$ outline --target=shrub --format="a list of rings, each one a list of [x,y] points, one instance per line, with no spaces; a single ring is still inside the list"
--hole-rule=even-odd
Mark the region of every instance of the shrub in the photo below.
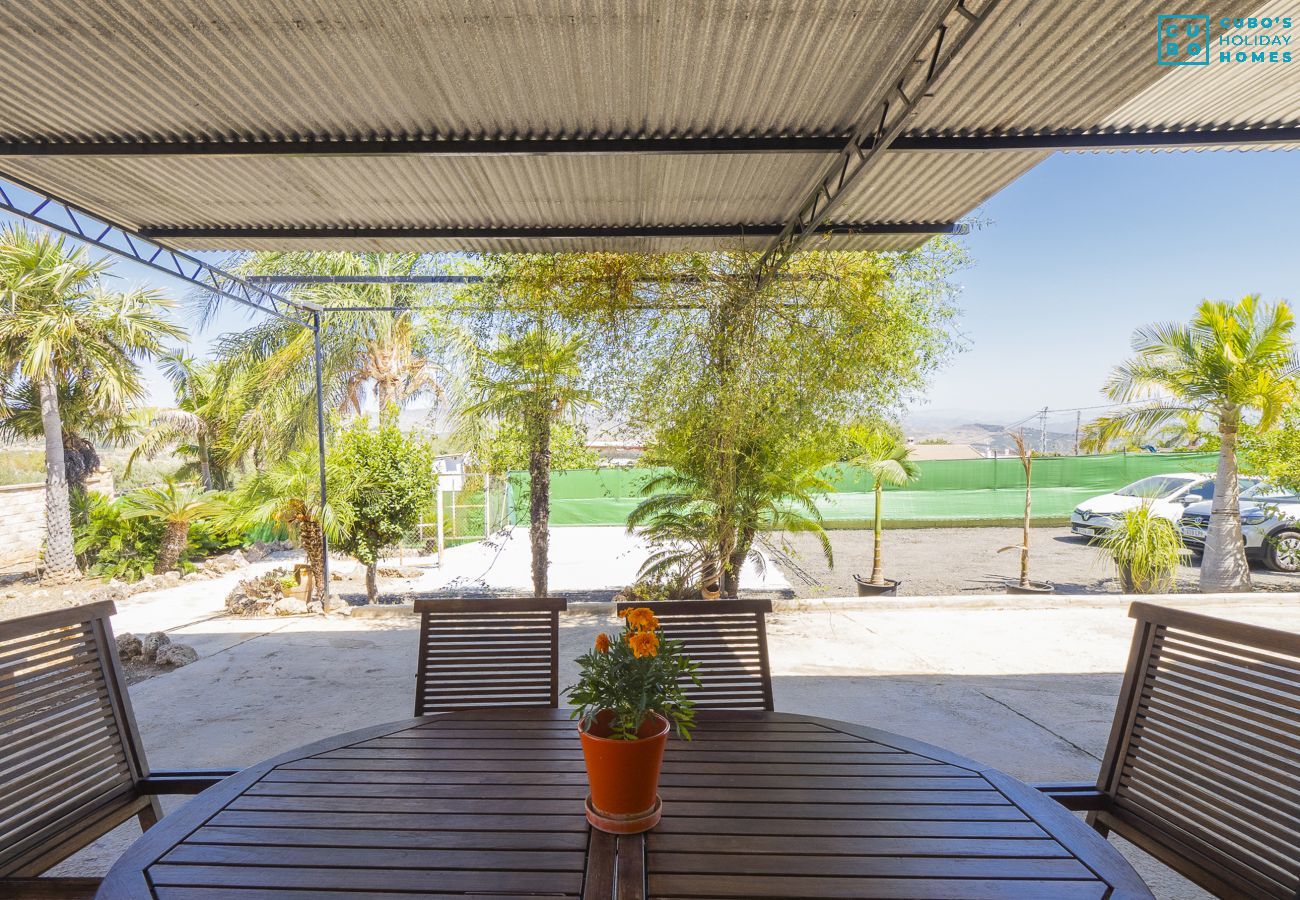
[[[84,497],[84,516],[78,516],[80,523],[75,532],[75,550],[89,574],[134,582],[152,573],[166,526],[161,521],[125,517],[120,504],[99,493],[91,492]]]
[[[1176,572],[1184,546],[1176,527],[1172,522],[1154,513],[1150,504],[1146,503],[1135,509],[1125,511],[1115,517],[1113,526],[1104,534],[1093,539],[1093,543],[1109,555],[1116,566],[1123,590],[1128,593],[1165,593],[1173,590],[1176,585]]]

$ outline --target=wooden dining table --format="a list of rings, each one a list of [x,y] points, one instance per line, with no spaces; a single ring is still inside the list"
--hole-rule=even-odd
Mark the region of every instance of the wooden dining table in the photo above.
[[[1150,898],[1149,890],[1122,856],[1097,833],[1052,800],[1002,773],[937,747],[859,725],[793,713],[701,711],[692,741],[670,740],[661,777],[662,822],[647,834],[617,837],[590,829],[584,817],[586,782],[579,741],[568,710],[511,708],[470,710],[407,720],[338,735],[255,765],[196,796],[143,835],[109,871],[98,894],[100,900],[371,900],[534,897],[628,900],[647,898]]]

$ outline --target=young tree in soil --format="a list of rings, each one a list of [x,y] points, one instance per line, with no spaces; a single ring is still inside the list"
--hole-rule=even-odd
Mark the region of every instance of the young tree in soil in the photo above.
[[[348,502],[351,508],[348,527],[341,535],[337,546],[366,566],[366,586],[368,603],[378,602],[377,563],[384,549],[396,546],[403,536],[418,524],[433,499],[437,481],[434,450],[430,442],[417,434],[404,434],[398,424],[398,409],[394,403],[386,409],[377,428],[371,429],[365,418],[358,418],[339,435],[332,454],[341,476],[350,483]]]
[[[869,584],[885,585],[882,561],[882,494],[885,485],[901,487],[915,480],[921,472],[911,457],[911,451],[899,429],[877,424],[851,426],[846,436],[856,455],[849,461],[866,469],[871,477],[874,497],[873,532],[873,563]]]

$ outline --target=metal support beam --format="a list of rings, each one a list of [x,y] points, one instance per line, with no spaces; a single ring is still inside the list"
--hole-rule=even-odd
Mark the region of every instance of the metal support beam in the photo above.
[[[17,189],[0,180],[0,212],[7,212],[73,238],[88,245],[148,267],[235,302],[310,328],[315,307],[308,303],[289,299],[191,255],[165,247],[151,239],[6,176],[0,176],[15,185]]]
[[[937,21],[918,35],[903,56],[900,68],[887,80],[885,94],[869,103],[867,113],[837,157],[811,189],[777,238],[757,262],[752,272],[756,285],[764,285],[807,240],[816,235],[851,187],[883,157],[885,151],[904,131],[920,100],[927,95],[1000,0],[984,0],[978,14],[966,6],[967,0],[951,0]]]
[[[164,158],[314,157],[337,158],[573,155],[824,154],[838,153],[851,137],[848,133],[782,136],[746,135],[707,135],[692,137],[578,137],[555,139],[512,138],[441,139],[437,138],[256,140],[158,141],[121,137],[92,142],[0,140],[0,158]],[[1250,127],[1218,130],[1202,129],[1171,131],[1089,131],[1080,129],[1027,133],[982,132],[957,134],[905,132],[890,144],[889,152],[946,152],[1117,149],[1211,146],[1243,146],[1300,141],[1300,127]]]
[[[1243,147],[1300,142],[1300,127],[1261,127],[1223,130],[1199,129],[1180,131],[1098,131],[1068,130],[1028,133],[926,134],[902,134],[889,145],[889,151],[952,152],[1131,150],[1142,149],[1170,149],[1208,147]]]
[[[149,226],[141,229],[142,235],[161,240],[334,239],[493,239],[636,238],[723,238],[770,237],[783,233],[780,224],[732,225],[631,225],[516,227],[357,227],[345,226],[313,227],[201,226]],[[841,222],[817,224],[817,234],[850,235],[910,235],[965,234],[969,226],[951,222]]]
[[[324,528],[325,517],[324,510],[328,501],[326,463],[326,428],[322,368],[322,355],[320,311],[314,311],[312,321],[314,361],[315,399],[316,412],[319,486],[321,501],[321,516],[322,584],[320,588],[322,608],[328,611],[331,605],[331,589],[329,555],[329,541]]]
[[[848,137],[843,134],[812,135],[709,135],[694,137],[614,137],[446,139],[438,138],[346,139],[319,138],[268,141],[254,140],[153,141],[126,137],[97,142],[49,141],[0,141],[0,157],[95,157],[99,158],[176,157],[324,156],[329,157],[418,156],[510,156],[576,154],[741,154],[768,153],[835,153]]]

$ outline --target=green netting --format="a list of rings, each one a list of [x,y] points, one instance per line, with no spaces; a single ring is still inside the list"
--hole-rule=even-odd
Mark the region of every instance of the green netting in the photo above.
[[[1019,521],[1023,514],[1024,474],[1018,458],[918,462],[921,477],[905,488],[885,488],[884,519],[891,525],[981,524]],[[1047,457],[1034,460],[1033,516],[1038,523],[1063,522],[1078,503],[1150,475],[1174,472],[1212,472],[1217,464],[1217,453],[1136,453],[1072,457]],[[621,525],[643,496],[642,489],[655,469],[611,469],[560,471],[552,474],[551,524],[557,525]],[[871,520],[873,505],[870,473],[859,467],[845,466],[826,473],[836,490],[819,499],[818,506],[830,527],[862,527]],[[512,522],[527,523],[527,473],[510,473],[510,494]]]

